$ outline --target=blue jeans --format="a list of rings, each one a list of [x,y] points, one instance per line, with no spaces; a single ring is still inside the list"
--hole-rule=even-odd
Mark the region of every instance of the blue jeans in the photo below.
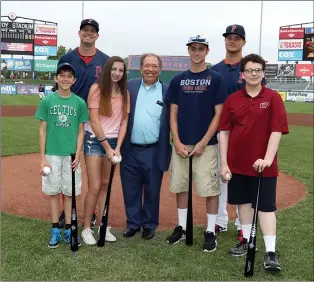
[[[102,156],[102,157],[106,156],[106,152],[104,148],[100,142],[98,140],[96,136],[91,133],[87,131],[86,130],[84,137],[84,154],[88,156]],[[111,139],[107,139],[107,141],[114,151],[117,145],[117,138],[113,138]]]

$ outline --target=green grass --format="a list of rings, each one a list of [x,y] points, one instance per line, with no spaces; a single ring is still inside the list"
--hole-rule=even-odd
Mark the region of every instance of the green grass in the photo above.
[[[304,102],[305,103],[299,102],[284,102],[286,110],[289,113],[298,113],[309,114],[313,114],[314,112],[314,103]]]
[[[168,232],[157,232],[155,239],[148,241],[142,240],[139,235],[129,240],[122,237],[121,231],[114,232],[117,236],[117,243],[108,243],[102,248],[82,246],[76,256],[72,256],[71,251],[63,244],[56,250],[47,249],[48,233],[50,223],[37,220],[33,220],[2,213],[2,244],[1,248],[2,264],[2,280],[135,280],[235,280],[243,280],[243,271],[245,258],[233,258],[228,255],[228,249],[235,244],[235,233],[234,224],[230,224],[229,231],[224,234],[219,234],[217,251],[213,253],[201,253],[203,227],[196,227],[194,235],[194,246],[186,247],[184,243],[169,246],[164,242]],[[261,234],[258,232],[258,249],[256,259],[254,280],[272,281],[285,280],[313,280],[313,127],[304,127],[290,126],[291,134],[283,136],[279,151],[279,162],[281,170],[292,175],[306,184],[308,192],[308,198],[295,206],[278,212],[278,220],[277,249],[280,253],[280,259],[283,271],[278,275],[266,274],[262,267],[264,247]],[[16,135],[3,134],[3,143],[10,144],[15,150],[6,145],[2,150],[5,155],[22,152],[19,147],[31,137],[30,146],[38,137],[37,124],[30,119],[25,121],[33,132],[22,140],[17,137],[18,126],[22,125],[21,120],[15,124]],[[2,126],[4,134],[8,127],[11,117],[7,122],[7,127]],[[31,153],[37,145],[26,151]],[[23,133],[27,132],[23,125]]]
[[[39,96],[40,95],[8,95],[2,94],[1,96],[0,94],[1,104],[4,105],[38,105],[40,101]]]
[[[1,155],[6,156],[18,154],[24,154],[38,152],[39,148],[39,121],[33,117],[16,117],[12,118],[4,117],[1,120],[1,127],[2,131],[1,142],[2,147],[1,150]]]

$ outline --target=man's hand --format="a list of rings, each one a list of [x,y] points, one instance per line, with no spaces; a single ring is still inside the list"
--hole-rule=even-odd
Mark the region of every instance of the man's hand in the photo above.
[[[193,150],[189,153],[189,157],[193,155],[196,156],[200,156],[204,151],[206,147],[206,144],[203,144],[203,142],[198,142],[195,146]]]
[[[266,167],[270,167],[272,165],[272,161],[262,159],[258,159],[258,161],[257,159],[253,165],[254,170],[258,172],[263,172],[263,171]]]
[[[71,167],[73,171],[74,169],[74,172],[77,168],[79,164],[80,160],[80,154],[76,154],[76,156],[73,162],[71,162]]]
[[[176,154],[180,156],[181,158],[185,158],[188,157],[189,153],[189,151],[187,147],[179,141],[174,141],[174,145]]]

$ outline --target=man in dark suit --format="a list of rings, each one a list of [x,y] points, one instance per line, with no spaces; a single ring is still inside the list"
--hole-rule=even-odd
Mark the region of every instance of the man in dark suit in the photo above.
[[[130,113],[127,132],[121,151],[123,159],[120,166],[121,172],[121,177],[127,221],[126,220],[127,227],[123,235],[128,238],[133,236],[142,229],[142,239],[152,239],[155,234],[155,230],[159,223],[159,211],[160,191],[163,174],[169,167],[171,155],[169,115],[169,105],[166,105],[165,98],[168,86],[159,81],[159,77],[162,67],[162,62],[159,56],[154,54],[145,54],[141,57],[140,64],[142,79],[136,79],[128,81],[128,88],[130,95]]]

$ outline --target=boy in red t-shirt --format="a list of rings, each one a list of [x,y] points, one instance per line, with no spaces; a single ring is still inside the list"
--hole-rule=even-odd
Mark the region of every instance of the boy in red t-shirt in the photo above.
[[[264,74],[266,61],[257,54],[251,54],[241,59],[241,72],[246,82],[246,86],[228,97],[225,101],[219,125],[220,137],[221,167],[221,176],[224,181],[228,181],[227,173],[231,177],[228,186],[228,204],[239,205],[239,214],[244,240],[229,250],[232,256],[241,256],[246,254],[252,225],[253,212],[255,207],[258,182],[258,173],[263,171],[263,177],[259,197],[258,213],[260,225],[264,238],[266,251],[264,259],[264,269],[272,271],[280,271],[281,269],[275,249],[276,241],[276,186],[278,173],[277,158],[277,152],[281,135],[289,133],[286,112],[281,96],[276,92],[261,84]]]

